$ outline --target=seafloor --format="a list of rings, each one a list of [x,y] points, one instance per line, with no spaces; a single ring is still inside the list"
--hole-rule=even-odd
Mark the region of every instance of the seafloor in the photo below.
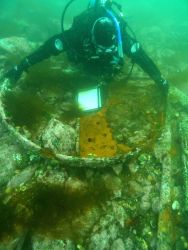
[[[188,164],[188,92],[186,87],[188,67],[183,51],[185,40],[178,49],[164,42],[171,36],[178,40],[182,35],[183,30],[188,28],[188,23],[184,23],[178,33],[169,34],[157,26],[146,27],[140,31],[139,36],[149,33],[149,39],[145,43],[146,49],[169,80],[171,84],[168,98],[165,98],[157,87],[136,65],[130,78],[126,79],[129,69],[125,67],[125,73],[108,83],[108,92],[104,106],[100,111],[84,115],[74,102],[75,84],[83,84],[85,75],[67,62],[67,58],[63,56],[51,59],[35,66],[14,86],[7,81],[1,81],[2,85],[0,97],[0,137],[0,250],[21,250],[25,249],[42,250],[72,250],[76,249],[89,250],[144,250],[148,249],[167,250],[181,250],[188,249]],[[14,62],[37,47],[38,43],[19,36],[10,36],[0,40],[0,56],[1,73],[10,66],[8,62]],[[95,78],[87,76],[87,80],[96,81]],[[173,24],[166,22],[166,28]],[[156,36],[165,40],[156,40]],[[161,44],[166,45],[165,50]],[[127,66],[131,63],[127,60]]]

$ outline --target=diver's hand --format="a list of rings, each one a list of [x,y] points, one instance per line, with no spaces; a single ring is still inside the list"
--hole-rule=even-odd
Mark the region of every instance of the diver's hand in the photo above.
[[[17,82],[20,78],[24,70],[25,69],[21,66],[23,65],[17,65],[15,66],[7,72],[4,74],[4,78],[7,78],[15,82]]]
[[[166,95],[164,96],[168,95],[169,85],[169,83],[166,79],[162,78],[157,82],[157,83],[163,95]]]
[[[4,75],[4,77],[16,82],[20,79],[21,76],[24,71],[27,72],[28,69],[31,65],[28,59],[28,58],[23,59],[21,62],[19,62],[21,63],[15,66],[7,72]]]

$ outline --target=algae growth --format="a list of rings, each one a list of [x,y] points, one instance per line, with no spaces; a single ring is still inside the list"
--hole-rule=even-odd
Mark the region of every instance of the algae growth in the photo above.
[[[40,135],[51,117],[55,116],[61,123],[65,123],[75,129],[78,116],[80,124],[80,152],[91,161],[100,156],[122,156],[128,152],[134,152],[126,161],[120,160],[107,169],[83,167],[77,170],[66,163],[61,164],[51,149],[45,148],[38,153],[23,145],[2,123],[0,129],[1,136],[0,155],[1,182],[0,221],[1,249],[13,249],[15,243],[25,240],[34,250],[63,249],[83,249],[87,250],[100,249],[137,249],[141,250],[152,249],[173,249],[182,250],[188,248],[187,230],[188,186],[187,148],[188,142],[187,123],[187,63],[186,59],[187,49],[187,5],[185,1],[173,2],[170,6],[168,1],[126,1],[126,5],[121,1],[127,13],[127,20],[136,31],[137,37],[170,82],[170,86],[174,85],[186,92],[184,96],[173,88],[166,105],[156,86],[136,67],[128,82],[122,75],[109,85],[109,95],[100,124],[95,125],[100,117],[100,113],[94,115],[90,121],[89,116],[82,116],[72,101],[76,87],[85,84],[82,75],[71,68],[64,57],[59,57],[35,66],[4,99],[4,107],[8,116],[6,122],[29,140],[40,143]],[[25,36],[27,42],[42,42],[59,31],[59,19],[62,4],[58,1],[53,4],[49,1],[48,6],[40,2],[16,0],[16,9],[6,14],[3,10],[0,18],[7,28],[0,29],[1,36]],[[2,67],[9,68],[8,58],[13,64],[22,59],[21,54],[16,56],[2,48],[0,60]],[[59,6],[56,10],[49,6]],[[20,39],[11,39],[18,43]]]

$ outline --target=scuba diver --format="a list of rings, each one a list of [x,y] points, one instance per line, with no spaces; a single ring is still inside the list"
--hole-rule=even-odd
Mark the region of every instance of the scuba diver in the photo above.
[[[53,55],[56,56],[63,52],[66,52],[70,61],[83,65],[90,73],[97,74],[102,77],[109,76],[113,76],[120,72],[124,63],[124,55],[128,56],[132,61],[134,66],[135,63],[140,66],[159,87],[163,93],[167,94],[168,90],[168,84],[167,80],[163,78],[159,70],[155,64],[145,52],[134,36],[128,33],[129,27],[124,19],[121,10],[121,6],[116,2],[109,0],[90,0],[88,8],[80,14],[74,18],[72,26],[69,29],[65,30],[63,25],[65,13],[69,5],[75,0],[70,0],[65,7],[62,17],[62,33],[52,37],[47,41],[33,53],[24,58],[19,64],[15,66],[6,73],[4,77],[17,81],[25,70],[26,73],[31,66]]]

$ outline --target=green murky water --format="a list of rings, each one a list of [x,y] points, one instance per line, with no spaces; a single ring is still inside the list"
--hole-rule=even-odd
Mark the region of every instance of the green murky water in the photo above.
[[[172,3],[167,0],[136,0],[118,1],[117,2],[121,3],[128,23],[136,33],[137,38],[151,57],[157,64],[161,71],[171,84],[177,87],[188,94],[188,64],[187,60],[188,56],[188,2],[185,0],[174,0]],[[95,182],[87,194],[83,194],[77,193],[70,195],[69,191],[63,189],[65,188],[42,186],[40,183],[23,194],[26,196],[13,196],[9,207],[4,201],[0,201],[0,217],[2,220],[0,227],[0,233],[11,233],[13,229],[12,223],[19,223],[21,219],[21,225],[25,223],[24,219],[39,229],[48,230],[48,226],[54,226],[48,223],[49,215],[53,214],[55,223],[57,223],[60,215],[68,221],[77,216],[76,210],[80,209],[86,211],[95,205],[99,205],[107,200],[110,196],[104,187],[94,188],[99,184]],[[1,0],[0,5],[0,39],[8,37],[19,36],[25,37],[28,41],[42,43],[50,37],[61,32],[61,26],[60,21],[63,8],[68,1],[62,0],[50,1],[40,0],[8,0],[10,1]],[[13,121],[18,125],[30,126],[33,130],[38,119],[43,115],[47,116],[46,111],[49,107],[44,104],[33,91],[31,86],[24,96],[15,96],[11,93],[7,96],[9,100],[6,104],[12,114],[17,120]],[[75,0],[65,19],[67,27],[71,24],[72,17],[87,7],[87,0]],[[51,77],[49,72],[44,78],[39,71],[40,83],[41,90],[45,85],[49,91],[51,82],[54,81],[58,89],[60,85],[58,81],[59,75],[55,75],[53,70]],[[22,205],[22,200],[25,207],[21,207],[25,213],[25,218],[15,218],[14,210],[15,204],[20,203]],[[134,219],[125,221],[126,226],[132,228],[143,220],[136,217]],[[37,80],[33,79],[35,69],[27,79],[27,84],[34,84],[33,89],[38,85]],[[30,199],[29,204],[33,209],[34,216],[30,215],[24,202],[27,201],[28,196]],[[22,58],[22,54],[15,57],[9,57],[9,66]],[[17,113],[17,109],[15,109],[15,104],[26,113]],[[65,228],[64,233],[70,236],[71,229],[67,227],[67,233]],[[75,228],[80,229],[83,225],[74,223]],[[23,104],[29,100],[30,104],[29,108]],[[167,213],[163,216],[168,219],[169,214]],[[46,205],[49,208],[43,214]],[[58,198],[63,195],[63,202]],[[147,174],[153,182],[151,174]],[[177,180],[177,186],[182,180]],[[35,223],[40,217],[39,224]],[[25,118],[29,112],[31,116]],[[175,149],[171,154],[176,154]],[[45,64],[39,66],[45,68]],[[177,218],[176,224],[180,223]],[[73,235],[72,239],[78,236]],[[32,113],[27,109],[32,109]],[[129,174],[125,178],[130,178]],[[31,199],[35,197],[34,201]]]

